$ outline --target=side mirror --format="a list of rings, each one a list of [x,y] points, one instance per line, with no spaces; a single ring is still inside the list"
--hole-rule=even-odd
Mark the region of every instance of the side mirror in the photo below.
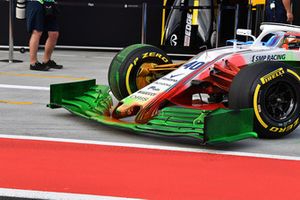
[[[256,37],[252,35],[252,31],[249,29],[237,29],[236,34],[239,35],[244,36],[248,36],[252,38],[254,40],[256,40]]]

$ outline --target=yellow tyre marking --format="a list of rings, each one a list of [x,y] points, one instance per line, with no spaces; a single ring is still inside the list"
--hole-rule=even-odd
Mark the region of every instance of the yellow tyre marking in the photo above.
[[[269,82],[278,77],[283,75],[285,72],[283,68],[278,68],[280,69],[277,69],[271,72],[260,78],[260,82],[261,81],[263,85]]]
[[[128,69],[126,75],[125,83],[126,85],[127,92],[130,94],[132,94],[132,92],[130,88],[130,84],[129,79],[131,71],[133,67],[133,64],[131,64]]]
[[[299,80],[300,80],[300,76],[295,72],[289,69],[287,69],[287,72],[292,74],[293,75]]]
[[[259,113],[258,108],[258,101],[257,103],[258,98],[258,94],[261,87],[261,86],[259,83],[256,88],[254,93],[253,106],[255,114],[260,124],[265,128],[269,127],[268,126],[262,119]]]
[[[19,105],[30,105],[34,103],[31,102],[20,102],[10,101],[4,100],[0,100],[0,103],[12,104]]]

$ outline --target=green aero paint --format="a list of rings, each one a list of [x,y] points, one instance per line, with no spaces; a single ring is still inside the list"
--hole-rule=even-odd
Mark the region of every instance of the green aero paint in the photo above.
[[[139,133],[145,134],[145,133],[165,136],[193,138],[198,140],[204,144],[212,144],[237,141],[243,139],[257,137],[257,135],[253,130],[253,124],[254,114],[252,108],[238,110],[220,109],[211,111],[207,111],[189,108],[175,106],[162,108],[158,114],[146,123],[142,124],[114,119],[110,115],[112,108],[112,99],[109,93],[110,90],[108,86],[100,85],[96,85],[96,80],[87,80],[78,82],[54,84],[50,86],[50,103],[47,107],[54,108],[58,108],[62,107],[75,114],[85,118],[94,120],[104,125],[111,126],[117,128],[129,130]]]
[[[39,3],[44,4],[45,2],[54,3],[56,1],[54,0],[37,0]]]
[[[286,56],[285,61],[282,61],[289,65],[293,67],[295,70],[296,71],[297,71],[299,75],[300,72],[300,61],[299,63],[298,59],[299,61],[298,54],[293,51],[292,52],[290,51],[289,53],[289,50],[286,54]]]

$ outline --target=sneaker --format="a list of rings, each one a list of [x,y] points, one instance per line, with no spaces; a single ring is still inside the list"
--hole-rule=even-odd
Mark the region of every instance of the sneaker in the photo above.
[[[47,71],[51,68],[39,62],[36,62],[36,63],[32,65],[31,63],[30,66],[30,70]]]
[[[42,64],[49,67],[50,68],[58,69],[62,69],[63,67],[63,65],[58,65],[55,61],[51,60],[50,60],[47,62]]]

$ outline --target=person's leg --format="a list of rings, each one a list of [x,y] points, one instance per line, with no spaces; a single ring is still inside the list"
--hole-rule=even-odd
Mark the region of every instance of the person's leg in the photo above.
[[[57,31],[48,31],[48,37],[45,46],[45,51],[43,60],[43,64],[51,68],[58,69],[62,69],[63,67],[62,65],[58,65],[55,61],[51,60],[51,57],[59,36],[59,32]]]
[[[27,30],[30,34],[31,36],[29,42],[30,54],[29,58],[31,66],[32,65],[38,62],[37,55],[40,39],[44,29],[44,20],[43,7],[39,2],[35,1],[28,1],[26,7],[26,20]]]
[[[45,51],[43,59],[44,63],[47,63],[50,59],[51,61],[51,57],[59,36],[59,32],[57,31],[48,31],[48,37],[45,44]]]
[[[61,65],[56,64],[56,62],[51,59],[52,55],[53,52],[57,42],[59,35],[59,27],[58,22],[56,16],[53,17],[46,17],[45,20],[45,31],[46,29],[48,33],[48,37],[45,44],[45,50],[43,60],[43,65],[45,66],[49,66],[47,67],[57,69],[61,69],[64,67]]]
[[[38,30],[33,30],[31,35],[29,43],[30,59],[30,70],[47,71],[51,68],[49,66],[42,65],[39,61],[38,63],[37,55],[40,39],[43,32],[37,31]]]
[[[37,56],[38,49],[40,40],[42,33],[42,32],[35,30],[33,30],[31,35],[29,43],[30,57],[30,64],[34,64],[38,61]]]
[[[38,62],[37,54],[40,41],[44,28],[44,14],[43,5],[41,4],[37,1],[27,1],[26,10],[26,19],[27,30],[30,34],[29,47],[30,57],[29,55],[30,63],[30,70],[48,71],[50,68],[47,66],[42,65],[40,62]]]
[[[40,39],[43,32],[37,31],[38,30],[33,30],[31,35],[29,43],[30,50],[30,69],[33,70],[43,71],[47,71],[51,68],[48,66],[46,66],[38,62],[37,55],[39,44]]]

